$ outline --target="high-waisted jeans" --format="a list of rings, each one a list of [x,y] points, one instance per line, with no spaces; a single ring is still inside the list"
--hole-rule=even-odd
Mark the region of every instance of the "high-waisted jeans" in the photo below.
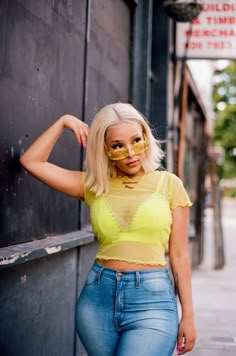
[[[114,270],[104,267],[100,263],[95,262],[88,275],[77,304],[76,313],[76,326],[77,332],[89,356],[172,356],[176,344],[178,327],[178,318],[176,301],[171,282],[167,269],[153,269],[147,270],[118,272]]]

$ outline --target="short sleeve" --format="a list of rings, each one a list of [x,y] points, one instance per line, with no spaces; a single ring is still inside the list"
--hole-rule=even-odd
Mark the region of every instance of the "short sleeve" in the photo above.
[[[185,207],[183,206],[192,206],[192,202],[191,202],[187,193],[183,185],[183,183],[176,175],[172,174],[170,174],[169,181],[169,194],[170,204],[170,208],[173,209],[179,206]]]

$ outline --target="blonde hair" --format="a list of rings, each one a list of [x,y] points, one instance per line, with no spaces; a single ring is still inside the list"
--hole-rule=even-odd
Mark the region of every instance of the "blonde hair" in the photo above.
[[[106,106],[99,111],[94,118],[89,133],[86,153],[85,166],[86,173],[85,186],[92,192],[98,195],[109,192],[110,182],[110,178],[118,175],[115,167],[109,159],[106,152],[106,135],[109,128],[124,122],[136,122],[142,129],[144,138],[149,144],[148,149],[144,152],[145,157],[143,164],[144,173],[155,170],[159,168],[161,160],[164,155],[162,150],[160,147],[160,142],[154,137],[146,119],[130,104],[122,103],[114,103]]]

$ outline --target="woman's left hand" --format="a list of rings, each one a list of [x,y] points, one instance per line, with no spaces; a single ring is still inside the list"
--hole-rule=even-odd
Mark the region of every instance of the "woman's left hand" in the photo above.
[[[191,351],[195,343],[196,339],[196,331],[195,324],[193,318],[182,318],[180,322],[178,331],[177,350],[177,354],[180,355],[184,354],[187,352]]]

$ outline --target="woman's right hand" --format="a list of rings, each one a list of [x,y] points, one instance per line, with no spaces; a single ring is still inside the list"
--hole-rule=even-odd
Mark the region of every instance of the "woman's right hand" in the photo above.
[[[78,142],[85,148],[87,147],[87,142],[89,131],[89,126],[85,123],[76,117],[72,115],[67,114],[67,115],[62,116],[61,121],[62,119],[64,127],[69,129],[74,132],[75,135]]]

